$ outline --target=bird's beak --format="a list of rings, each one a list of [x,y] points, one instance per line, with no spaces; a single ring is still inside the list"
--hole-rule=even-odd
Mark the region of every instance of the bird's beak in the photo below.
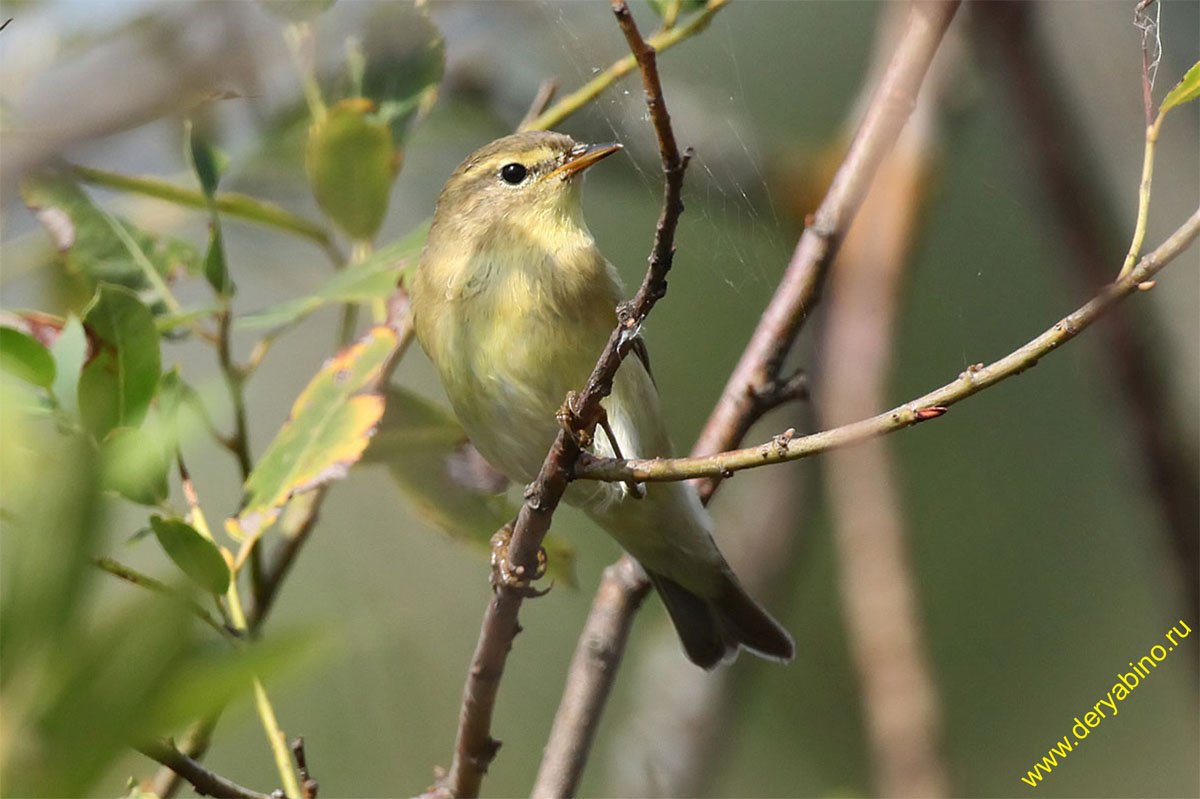
[[[590,166],[622,149],[623,145],[616,143],[608,143],[606,144],[578,145],[571,151],[569,160],[546,175],[544,179],[555,177],[565,180],[580,172]]]

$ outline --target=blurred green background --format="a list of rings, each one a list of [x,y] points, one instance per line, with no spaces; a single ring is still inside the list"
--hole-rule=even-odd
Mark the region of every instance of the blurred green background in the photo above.
[[[955,408],[942,420],[890,438],[930,660],[944,715],[944,751],[955,796],[1196,796],[1200,791],[1196,637],[1176,652],[1036,790],[1018,781],[1083,712],[1179,620],[1198,627],[1099,329],[1092,330],[1030,371]],[[673,435],[681,450],[695,438],[787,261],[803,222],[825,189],[816,164],[836,146],[859,102],[883,5],[736,0],[705,31],[659,59],[679,143],[695,147],[670,292],[646,328]],[[304,180],[300,88],[276,17],[252,3],[5,2],[0,54],[6,134],[2,142],[3,308],[69,309],[49,243],[16,191],[22,172],[55,157],[122,173],[159,175],[193,186],[180,148],[184,98],[199,92],[237,92],[202,109],[232,165],[221,187],[260,196],[317,219],[321,215]],[[450,760],[463,679],[488,594],[486,556],[449,540],[414,514],[379,466],[363,466],[333,488],[316,530],[289,578],[265,633],[315,627],[326,639],[317,658],[267,683],[285,731],[304,736],[322,797],[414,795]],[[979,42],[996,33],[962,9],[938,58],[953,58],[940,110],[931,184],[903,296],[890,401],[898,403],[1016,348],[1092,294],[1068,264],[1014,107]],[[788,586],[769,602],[797,638],[798,658],[787,668],[743,656],[734,666],[733,701],[706,793],[715,796],[872,795],[860,702],[843,627],[820,458],[793,469],[781,489],[802,492]],[[379,243],[399,238],[429,216],[443,181],[468,152],[516,127],[542,80],[553,76],[569,92],[626,52],[605,3],[440,2],[428,11],[445,41],[446,73],[435,107],[409,138]],[[1078,149],[1112,229],[1105,269],[1115,276],[1132,230],[1143,138],[1139,37],[1127,2],[1040,4],[1030,10]],[[504,744],[483,785],[486,796],[526,795],[562,688],[562,678],[602,569],[619,551],[579,514],[566,509],[554,524],[578,549],[578,584],[526,605],[499,699],[493,732]],[[587,220],[602,249],[631,285],[640,280],[660,201],[657,155],[636,76],[629,76],[558,128],[582,141],[621,140],[627,152],[588,174]],[[1161,274],[1157,289],[1131,299],[1130,314],[1149,331],[1163,380],[1154,411],[1180,431],[1175,447],[1195,463],[1200,392],[1200,251],[1192,248]],[[228,219],[224,228],[240,313],[313,291],[329,274],[321,252],[297,239]],[[325,308],[279,342],[248,389],[251,442],[260,455],[303,386],[332,352],[338,313]],[[1173,111],[1161,138],[1146,249],[1174,230],[1200,203],[1200,103]],[[583,795],[606,796],[631,764],[619,745],[635,712],[639,660],[668,625],[659,603],[651,599],[639,619],[582,788]],[[348,36],[396,48],[398,63],[426,43],[380,3],[338,2],[314,21],[322,85],[339,86]],[[224,715],[206,764],[237,781],[267,791],[279,782],[248,697]],[[1200,5],[1163,2],[1158,98],[1200,55]],[[148,228],[204,242],[205,215],[125,195],[94,192],[97,199]],[[241,492],[225,453],[197,444],[188,459],[211,518],[235,513]],[[756,524],[754,471],[729,482],[713,505],[721,543],[736,563],[740,528]],[[152,573],[172,574],[148,543],[119,543],[145,521],[115,501],[108,510],[109,550]],[[164,348],[164,368],[178,362],[229,420],[210,350],[187,340]],[[440,389],[422,353],[413,348],[394,380],[440,402]],[[126,777],[151,774],[153,763],[131,753],[93,788],[97,797],[123,793]],[[807,327],[795,360],[820,381],[820,318]],[[784,409],[758,424],[750,441],[811,421],[809,410]],[[106,585],[103,601],[117,603],[132,587]],[[656,24],[648,5],[634,4],[644,31]],[[243,333],[235,341],[243,357],[255,339]]]

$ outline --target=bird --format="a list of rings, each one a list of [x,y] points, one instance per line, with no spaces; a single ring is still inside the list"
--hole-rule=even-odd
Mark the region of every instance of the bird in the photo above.
[[[476,150],[453,171],[440,195],[427,239],[409,288],[415,334],[439,376],[449,402],[473,445],[491,465],[517,484],[532,483],[563,422],[559,413],[569,392],[582,388],[616,324],[623,291],[616,269],[603,257],[584,219],[581,186],[585,170],[622,149],[620,144],[582,144],[559,132],[533,131],[504,136]],[[733,659],[742,647],[767,659],[788,661],[795,649],[790,634],[745,591],[714,541],[710,517],[692,488],[681,481],[638,484],[572,481],[563,500],[581,509],[640,564],[665,605],[688,659],[706,670]],[[589,451],[598,456],[636,458],[671,457],[672,450],[643,340],[639,339],[616,373],[611,394],[602,401],[604,420],[591,437]]]

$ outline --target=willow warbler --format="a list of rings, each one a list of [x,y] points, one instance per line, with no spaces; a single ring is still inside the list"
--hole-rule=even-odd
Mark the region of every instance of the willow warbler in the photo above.
[[[580,180],[585,169],[620,149],[620,145],[582,145],[565,135],[531,131],[504,137],[479,149],[458,166],[444,188],[410,292],[416,336],[438,372],[451,403],[473,444],[498,470],[519,483],[532,482],[560,427],[555,415],[570,390],[582,388],[617,321],[615,308],[623,296],[617,273],[601,254],[583,218]],[[735,655],[740,646],[772,659],[791,659],[794,645],[788,633],[745,593],[713,540],[710,520],[692,488],[682,483],[654,483],[642,486],[582,481],[570,485],[563,499],[585,511],[642,565],[664,602],[689,659],[707,669]],[[590,450],[601,456],[670,457],[671,448],[643,346],[617,370],[612,393],[603,402],[609,424],[595,432]]]

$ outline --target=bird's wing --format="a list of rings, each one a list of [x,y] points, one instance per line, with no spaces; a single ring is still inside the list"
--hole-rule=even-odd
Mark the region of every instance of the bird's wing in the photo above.
[[[651,367],[648,349],[644,339],[639,335],[634,338],[630,345],[630,350],[641,362],[653,385],[656,385]]]

